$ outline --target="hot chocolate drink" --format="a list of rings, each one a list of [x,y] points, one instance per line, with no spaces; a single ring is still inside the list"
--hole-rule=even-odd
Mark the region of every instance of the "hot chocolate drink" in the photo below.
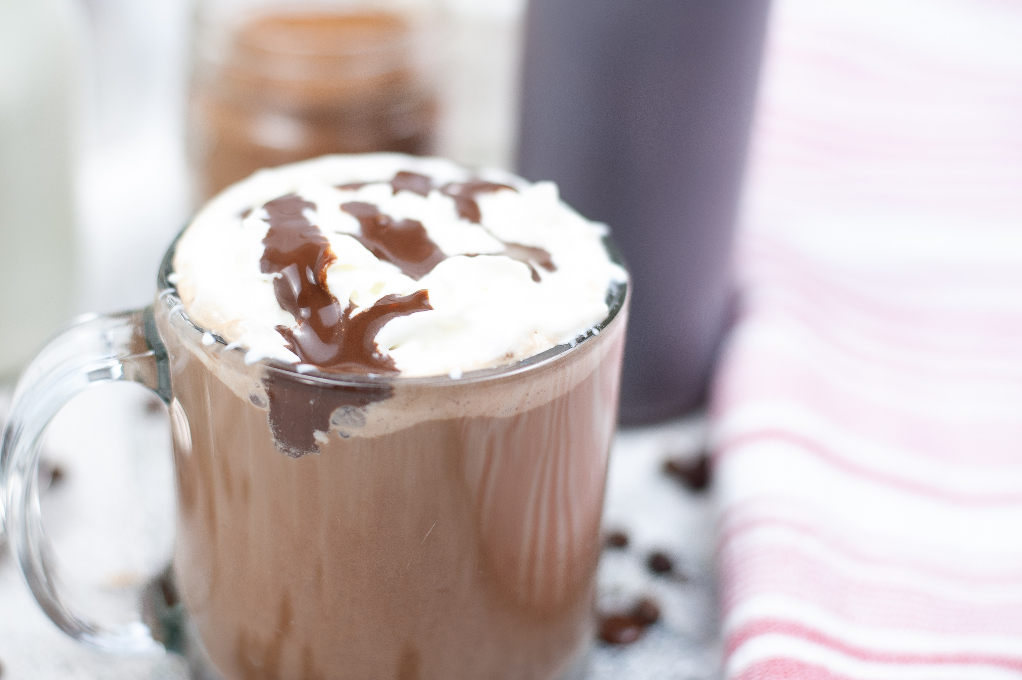
[[[259,173],[215,198],[184,232],[165,264],[154,318],[167,353],[179,500],[179,521],[174,566],[182,596],[211,661],[227,680],[341,678],[556,680],[576,672],[593,635],[592,601],[608,450],[615,423],[626,308],[624,271],[607,257],[604,227],[587,222],[558,200],[555,187],[504,175],[475,176],[447,162],[396,155],[329,157]]]

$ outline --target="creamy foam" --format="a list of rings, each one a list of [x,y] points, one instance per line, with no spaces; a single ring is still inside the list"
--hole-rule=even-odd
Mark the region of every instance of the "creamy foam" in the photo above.
[[[448,161],[389,154],[330,156],[259,172],[224,191],[199,212],[176,247],[174,280],[188,316],[197,325],[244,349],[249,363],[265,358],[300,364],[302,338],[309,339],[308,322],[282,307],[276,282],[285,267],[266,267],[271,224],[297,224],[323,238],[325,288],[351,321],[389,301],[426,291],[430,308],[389,318],[375,333],[375,348],[383,364],[408,376],[459,375],[466,371],[511,363],[585,335],[608,315],[607,291],[627,278],[623,270],[609,260],[602,242],[607,227],[587,221],[558,199],[556,186],[548,182],[531,184],[513,175],[491,171],[474,174]],[[309,313],[294,303],[300,317]]]

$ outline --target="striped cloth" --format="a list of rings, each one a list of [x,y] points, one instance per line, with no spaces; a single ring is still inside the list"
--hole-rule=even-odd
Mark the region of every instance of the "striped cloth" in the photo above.
[[[712,410],[716,482],[720,512],[718,547],[725,673],[731,679],[977,680],[1022,677],[1022,1],[1001,0],[776,0],[737,259],[746,305],[718,372]]]

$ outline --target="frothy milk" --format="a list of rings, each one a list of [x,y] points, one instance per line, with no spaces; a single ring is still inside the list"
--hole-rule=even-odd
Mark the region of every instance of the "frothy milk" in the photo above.
[[[264,678],[561,679],[576,669],[592,638],[591,605],[608,450],[614,427],[626,312],[624,272],[605,255],[603,227],[587,222],[558,200],[555,187],[495,174],[473,175],[445,161],[390,155],[326,158],[258,173],[219,196],[200,213],[178,242],[155,318],[169,357],[180,518],[174,566],[184,599],[213,664],[229,680]]]

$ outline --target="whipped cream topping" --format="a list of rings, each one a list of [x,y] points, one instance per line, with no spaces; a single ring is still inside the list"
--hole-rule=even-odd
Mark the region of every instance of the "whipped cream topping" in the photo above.
[[[556,186],[549,182],[532,183],[498,170],[473,173],[448,161],[390,154],[330,156],[258,172],[214,197],[197,215],[177,243],[172,280],[192,322],[245,352],[248,364],[264,359],[343,372],[359,370],[340,360],[330,364],[309,357],[324,356],[322,310],[308,306],[308,289],[336,300],[336,309],[326,314],[342,336],[346,327],[370,328],[373,360],[360,372],[396,371],[409,376],[451,375],[456,378],[467,371],[508,364],[584,336],[608,315],[607,295],[611,287],[626,280],[625,270],[610,261],[602,241],[608,228],[583,218],[560,200]],[[295,248],[311,247],[312,239],[318,243],[318,266],[292,267],[269,261],[284,240]],[[306,240],[295,246],[292,231]],[[282,304],[281,291],[293,304]]]

